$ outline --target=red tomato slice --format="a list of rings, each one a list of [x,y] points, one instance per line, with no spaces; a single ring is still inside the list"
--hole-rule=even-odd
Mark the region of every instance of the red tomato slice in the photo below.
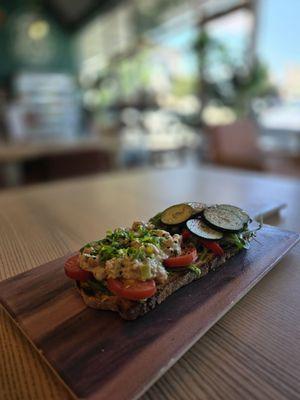
[[[192,237],[192,234],[189,230],[185,229],[184,229],[181,234],[183,239],[183,241],[185,241],[191,237]]]
[[[153,296],[156,292],[156,285],[154,280],[140,281],[131,280],[129,281],[122,281],[118,279],[114,279],[110,278],[107,282],[108,289],[119,297],[128,299],[132,300],[136,300],[145,299]]]
[[[204,247],[212,251],[215,255],[219,256],[223,256],[224,255],[224,251],[220,245],[217,242],[203,239],[198,239],[200,244]]]
[[[64,265],[65,273],[69,278],[80,281],[84,281],[88,280],[93,276],[90,272],[83,270],[79,267],[79,254],[76,254],[67,259]]]
[[[168,259],[164,260],[164,265],[169,268],[185,267],[195,262],[198,257],[197,251],[195,247],[191,246],[183,250],[183,252],[181,255],[173,257],[169,257]]]

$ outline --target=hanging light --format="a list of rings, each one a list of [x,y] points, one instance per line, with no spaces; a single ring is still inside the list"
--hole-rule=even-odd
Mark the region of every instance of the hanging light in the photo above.
[[[38,19],[32,22],[31,22],[28,28],[28,35],[30,38],[30,39],[38,41],[43,39],[48,35],[49,31],[49,26],[48,22],[42,19]]]

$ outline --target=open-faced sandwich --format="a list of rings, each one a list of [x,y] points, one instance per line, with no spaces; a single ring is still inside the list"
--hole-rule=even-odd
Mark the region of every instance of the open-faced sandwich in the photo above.
[[[118,228],[113,231],[108,231],[104,238],[87,244],[81,248],[79,252],[68,259],[65,264],[65,272],[67,276],[75,281],[79,292],[87,305],[96,309],[116,311],[125,319],[132,320],[146,313],[154,308],[179,288],[205,275],[210,271],[222,266],[226,260],[248,246],[256,231],[249,228],[251,220],[246,212],[235,206],[224,204],[209,206],[195,202],[174,205],[153,217],[146,223],[138,221],[134,222],[131,228]]]

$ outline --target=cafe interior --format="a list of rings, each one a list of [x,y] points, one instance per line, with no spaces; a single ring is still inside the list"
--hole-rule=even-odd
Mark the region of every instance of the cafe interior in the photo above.
[[[75,2],[71,0],[2,0],[0,6],[0,189],[39,184],[53,181],[126,170],[147,169],[165,169],[188,166],[200,168],[206,165],[220,166],[294,177],[300,177],[300,62],[296,36],[289,27],[297,25],[297,14],[286,3],[298,7],[293,0],[272,2],[268,0],[253,1],[249,0],[86,0]]]
[[[295,400],[300,398],[300,348],[299,344],[300,298],[300,246],[294,246],[300,239],[300,72],[300,0],[0,0],[0,400],[101,400]]]

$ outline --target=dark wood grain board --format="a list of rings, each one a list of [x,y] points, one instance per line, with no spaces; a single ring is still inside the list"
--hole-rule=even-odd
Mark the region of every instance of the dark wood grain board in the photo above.
[[[287,252],[299,239],[299,234],[265,226],[259,233],[257,238],[258,242],[253,241],[250,249],[242,252],[227,262],[222,268],[179,290],[153,311],[136,321],[124,321],[115,313],[90,309],[86,308],[73,286],[72,282],[65,277],[63,270],[63,264],[66,257],[58,259],[0,283],[0,298],[2,304],[13,319],[76,396],[88,399],[130,399],[138,397],[157,379],[215,323],[259,281]]]

